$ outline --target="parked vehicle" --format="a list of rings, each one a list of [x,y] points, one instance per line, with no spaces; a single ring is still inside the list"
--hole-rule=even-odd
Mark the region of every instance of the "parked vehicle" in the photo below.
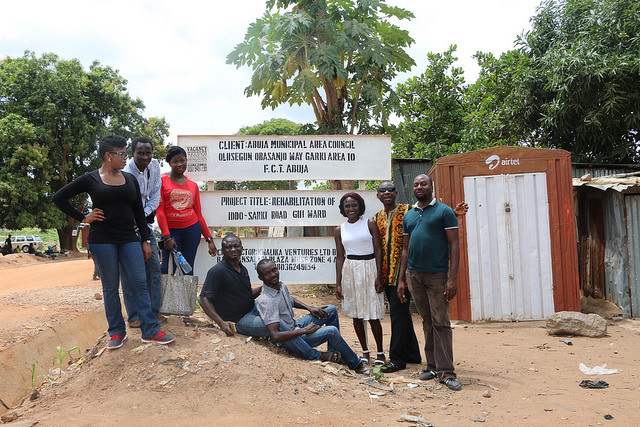
[[[21,251],[25,253],[29,252],[29,244],[33,243],[33,245],[36,250],[44,248],[44,243],[41,237],[37,235],[17,235],[11,237],[12,249],[14,252]]]

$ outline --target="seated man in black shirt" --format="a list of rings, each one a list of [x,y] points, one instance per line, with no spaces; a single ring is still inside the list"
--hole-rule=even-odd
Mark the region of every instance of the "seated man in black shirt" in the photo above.
[[[248,272],[240,261],[243,249],[241,240],[237,236],[230,234],[222,239],[221,251],[223,256],[222,261],[213,266],[208,272],[200,296],[200,304],[209,317],[229,336],[233,336],[236,331],[241,334],[259,337],[270,336],[255,306],[254,299],[260,295],[263,286],[252,288]],[[235,332],[232,328],[235,323]]]

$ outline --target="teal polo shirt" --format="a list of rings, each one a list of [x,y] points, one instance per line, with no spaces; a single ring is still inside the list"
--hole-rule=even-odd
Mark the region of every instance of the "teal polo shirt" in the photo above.
[[[453,210],[445,204],[438,202],[434,199],[423,210],[415,206],[406,213],[403,220],[403,235],[409,235],[408,269],[426,273],[445,272],[449,270],[449,254],[450,250],[445,230],[458,228],[457,218]]]

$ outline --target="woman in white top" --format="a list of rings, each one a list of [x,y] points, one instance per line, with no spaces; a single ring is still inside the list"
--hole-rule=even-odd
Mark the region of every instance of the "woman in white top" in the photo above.
[[[384,287],[380,280],[382,261],[380,236],[375,223],[362,217],[365,211],[365,203],[361,196],[356,193],[347,193],[340,200],[340,211],[343,216],[347,217],[347,221],[335,229],[334,235],[337,249],[336,272],[337,298],[342,301],[342,309],[345,315],[352,318],[355,332],[363,350],[363,358],[370,359],[364,321],[368,319],[377,347],[377,353],[376,362],[383,363],[386,359],[383,348],[383,335],[380,320],[384,318],[385,312],[383,291]]]

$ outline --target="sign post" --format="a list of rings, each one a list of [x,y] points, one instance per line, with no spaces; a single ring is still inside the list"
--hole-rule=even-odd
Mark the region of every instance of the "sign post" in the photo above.
[[[364,180],[386,180],[391,178],[391,140],[390,136],[347,135],[261,136],[233,135],[229,136],[178,136],[178,144],[187,151],[188,164],[187,175],[191,180],[206,181],[260,181],[283,180],[358,180],[362,189]],[[202,214],[209,225],[241,227],[246,226],[337,226],[345,220],[339,212],[339,201],[345,191],[287,190],[255,191],[201,191]],[[244,253],[242,260],[249,270],[252,283],[260,283],[254,268],[260,259],[269,258],[274,260],[290,284],[322,284],[335,282],[335,245],[333,237],[287,237],[283,238],[243,238]],[[195,274],[204,279],[211,263],[205,242],[201,242],[197,257]],[[379,209],[375,191],[359,191],[366,204],[365,218],[373,216]]]

